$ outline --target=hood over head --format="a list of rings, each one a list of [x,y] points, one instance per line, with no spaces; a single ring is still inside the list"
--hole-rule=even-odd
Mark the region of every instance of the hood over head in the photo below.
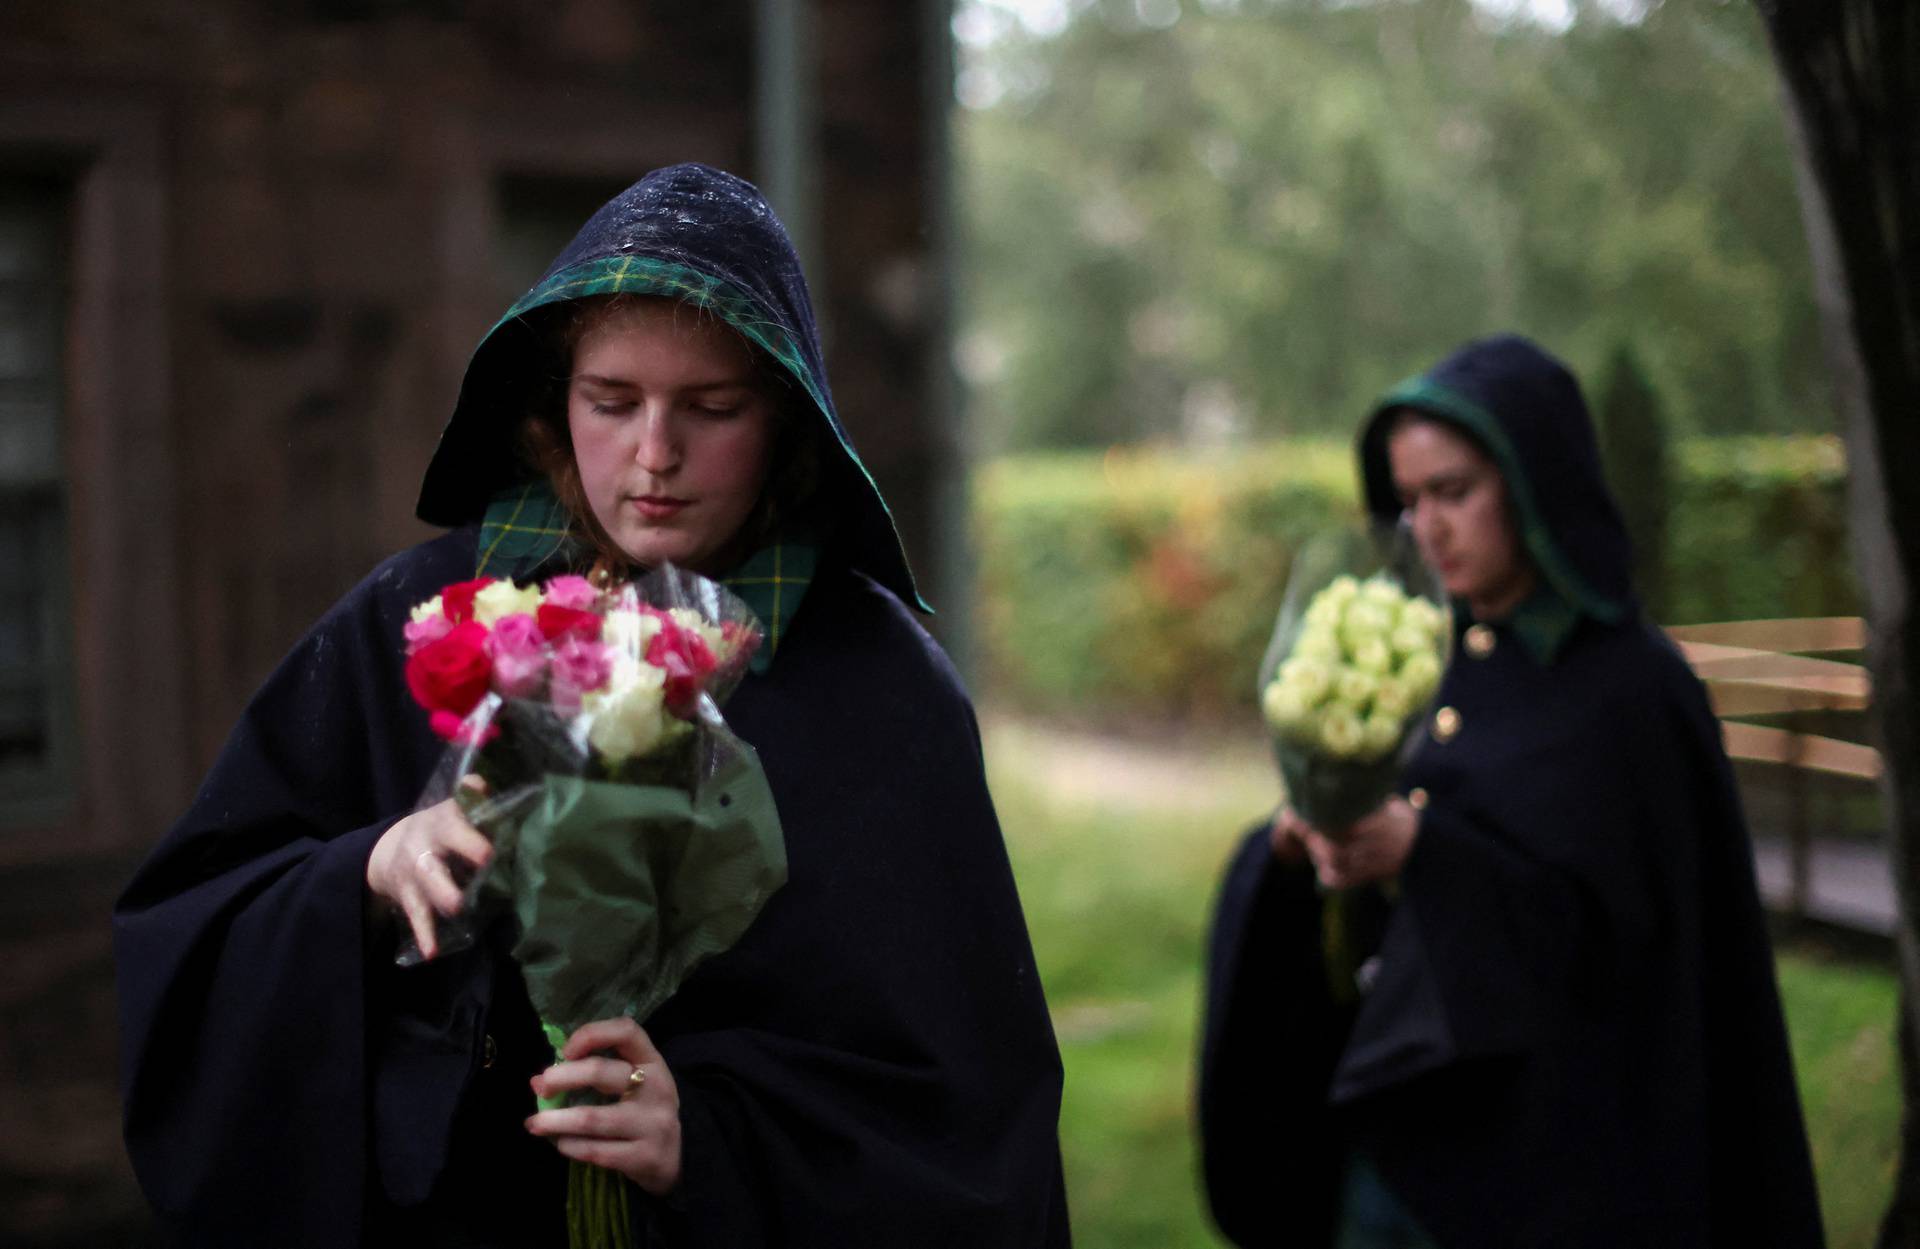
[[[1593,425],[1577,382],[1566,366],[1531,341],[1511,333],[1470,341],[1425,373],[1394,386],[1375,405],[1358,442],[1365,506],[1375,519],[1395,523],[1402,509],[1391,476],[1386,444],[1395,412],[1411,409],[1460,429],[1486,451],[1501,472],[1525,546],[1547,585],[1574,610],[1612,624],[1633,612],[1629,536],[1604,478]]]
[[[757,187],[731,174],[689,162],[653,171],[596,211],[537,283],[489,331],[470,358],[458,399],[424,477],[415,514],[425,522],[450,527],[480,521],[494,495],[538,474],[516,455],[517,429],[536,390],[553,368],[542,309],[610,293],[675,298],[713,312],[788,373],[830,436],[824,442],[829,462],[820,485],[835,519],[830,541],[852,566],[866,572],[912,606],[928,610],[918,594],[889,510],[835,412],[806,282],[788,234]]]

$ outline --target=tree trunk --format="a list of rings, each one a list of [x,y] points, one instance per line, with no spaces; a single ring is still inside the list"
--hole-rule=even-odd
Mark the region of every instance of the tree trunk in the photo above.
[[[1913,663],[1920,654],[1920,618],[1911,599],[1920,578],[1920,473],[1900,471],[1920,464],[1920,8],[1910,0],[1755,0],[1771,36],[1798,158],[1802,201],[1826,340],[1848,447],[1855,558],[1867,601],[1876,726],[1886,766],[1883,783],[1900,916],[1899,939],[1902,990],[1901,1055],[1905,1109],[1895,1194],[1881,1231],[1881,1249],[1920,1249],[1920,1060],[1913,1039],[1920,1034],[1920,714]]]

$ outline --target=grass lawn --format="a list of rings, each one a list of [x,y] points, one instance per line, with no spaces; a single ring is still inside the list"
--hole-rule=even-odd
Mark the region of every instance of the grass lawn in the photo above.
[[[1197,1189],[1190,1112],[1203,936],[1218,872],[1241,829],[1274,799],[1264,756],[1240,743],[1205,743],[1176,757],[1141,749],[1107,752],[1093,738],[1069,741],[1017,721],[989,718],[986,731],[991,778],[1062,1048],[1067,1078],[1061,1132],[1076,1244],[1089,1249],[1167,1249],[1224,1244],[1212,1233]],[[1779,969],[1832,1249],[1867,1249],[1891,1186],[1898,1121],[1898,1082],[1891,1050],[1896,988],[1890,969],[1833,961],[1816,951],[1783,951]]]

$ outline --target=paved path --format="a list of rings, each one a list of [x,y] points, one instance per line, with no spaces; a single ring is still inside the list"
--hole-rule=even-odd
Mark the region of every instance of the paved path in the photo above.
[[[1892,937],[1896,928],[1897,904],[1884,845],[1851,841],[1814,841],[1806,912],[1812,917],[1882,936]],[[1784,908],[1790,899],[1790,870],[1785,839],[1762,836],[1756,839],[1755,857],[1762,894],[1770,907]]]

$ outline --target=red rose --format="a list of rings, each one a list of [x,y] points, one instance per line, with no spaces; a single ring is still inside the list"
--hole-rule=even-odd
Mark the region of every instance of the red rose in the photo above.
[[[703,638],[695,632],[680,627],[670,619],[662,619],[663,628],[649,641],[644,657],[649,664],[663,669],[666,674],[664,700],[669,710],[684,718],[717,665],[717,660]]]
[[[465,717],[480,701],[488,689],[492,665],[486,649],[488,630],[476,622],[469,621],[454,626],[446,635],[421,647],[407,660],[405,675],[409,688],[418,702],[430,711],[442,711]]]
[[[599,641],[601,634],[603,621],[601,616],[591,611],[570,608],[544,602],[537,608],[536,621],[542,633],[549,641],[556,642],[565,636],[572,635],[588,641]]]
[[[441,593],[443,615],[457,624],[473,620],[473,602],[477,593],[497,579],[490,577],[483,577],[446,586]]]

